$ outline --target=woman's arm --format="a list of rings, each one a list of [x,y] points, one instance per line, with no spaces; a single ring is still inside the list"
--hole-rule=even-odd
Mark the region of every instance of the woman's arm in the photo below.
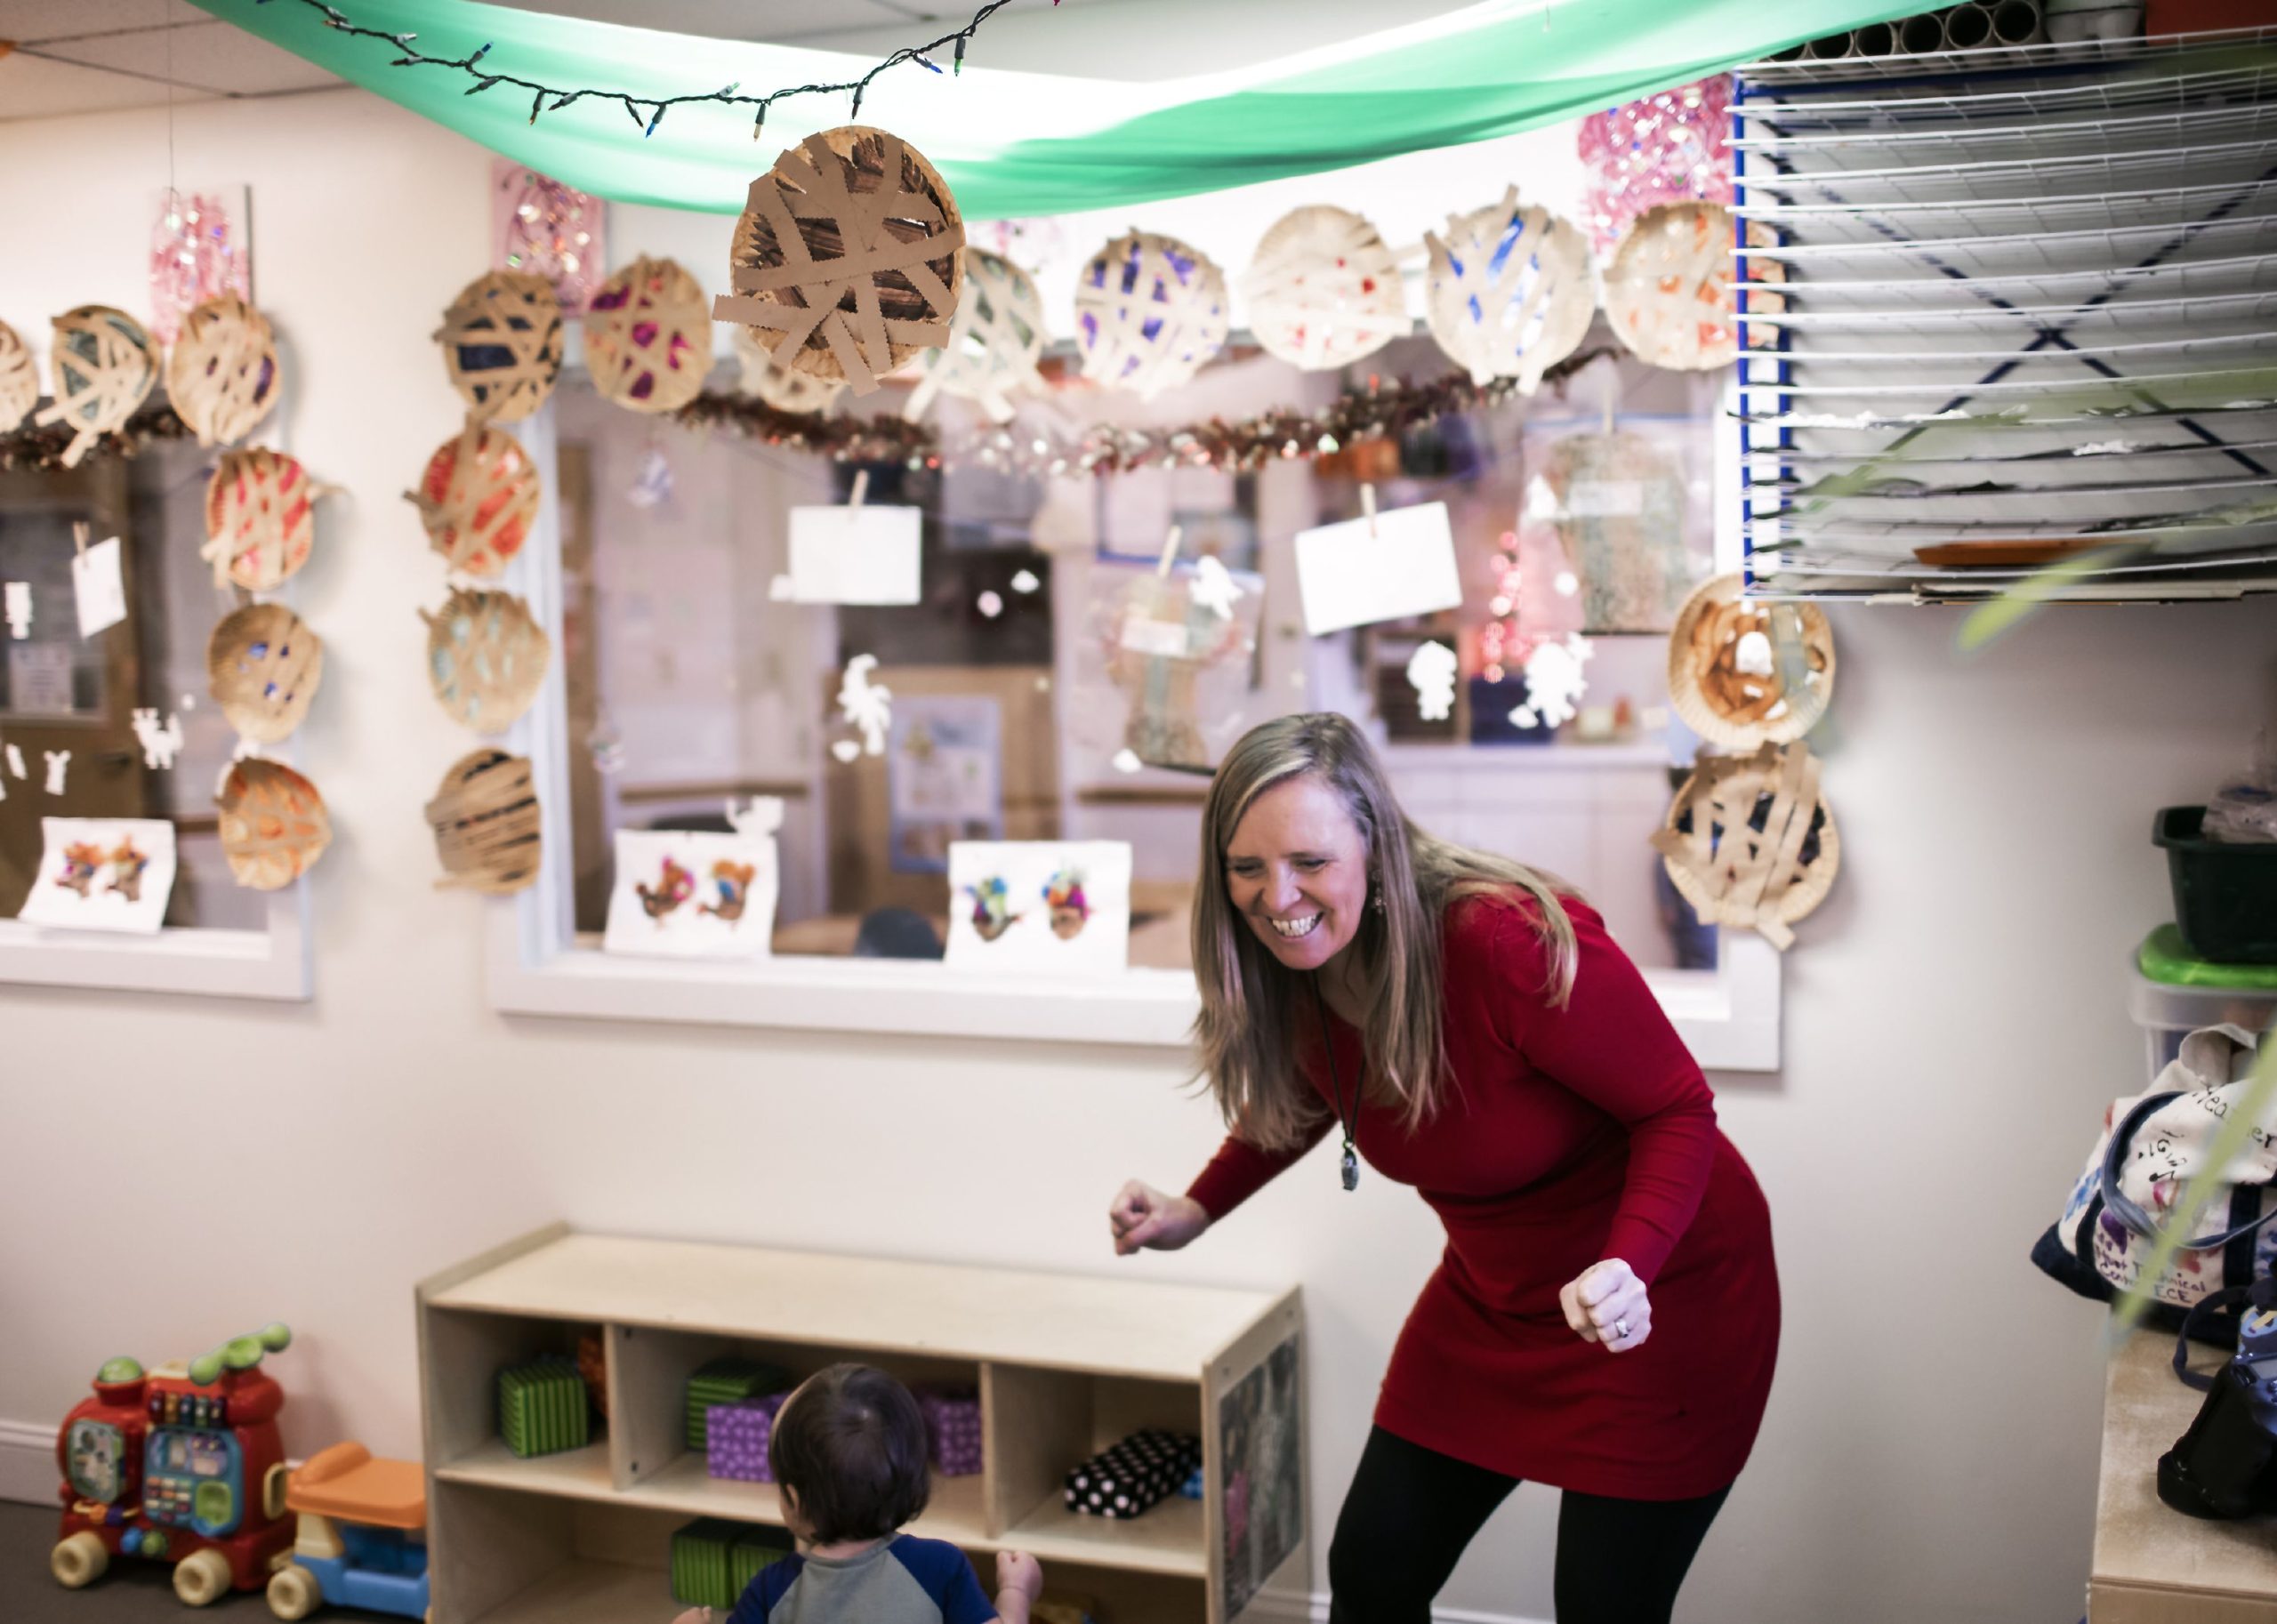
[[[1507,1013],[1508,1037],[1537,1070],[1603,1109],[1628,1128],[1630,1145],[1625,1183],[1602,1255],[1625,1261],[1642,1282],[1651,1282],[1696,1214],[1712,1170],[1717,1136],[1714,1100],[1695,1063],[1635,966],[1588,906],[1568,903],[1579,954],[1572,996],[1565,1008],[1550,1008],[1541,991],[1549,963],[1548,953],[1527,917],[1512,908],[1495,909],[1494,949],[1498,965],[1511,983],[1511,995],[1497,1001]]]
[[[1229,1135],[1213,1157],[1188,1188],[1187,1197],[1199,1204],[1213,1221],[1220,1219],[1310,1151],[1328,1134],[1330,1120],[1322,1114],[1305,1129],[1298,1144],[1282,1151],[1267,1151],[1244,1141],[1237,1135]]]

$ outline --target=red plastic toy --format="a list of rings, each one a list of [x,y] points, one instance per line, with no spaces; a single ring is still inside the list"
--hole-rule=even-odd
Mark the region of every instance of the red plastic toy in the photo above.
[[[113,1359],[97,1373],[92,1396],[75,1406],[58,1434],[57,1459],[63,1475],[61,1533],[50,1566],[66,1588],[79,1588],[102,1575],[114,1556],[125,1556],[173,1563],[175,1594],[190,1605],[207,1605],[229,1589],[260,1590],[290,1557],[295,1526],[285,1506],[286,1475],[277,1417],[286,1400],[283,1389],[259,1368],[264,1354],[289,1346],[289,1330],[276,1323],[183,1365],[167,1366],[148,1375],[133,1359]]]

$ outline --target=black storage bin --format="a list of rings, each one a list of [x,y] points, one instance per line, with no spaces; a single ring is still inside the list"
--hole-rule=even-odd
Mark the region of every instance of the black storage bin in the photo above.
[[[2196,957],[2227,963],[2277,963],[2277,843],[2218,842],[2202,838],[2204,806],[2162,808],[2154,824],[2153,842],[2167,850],[2174,898],[2176,923],[2186,946]]]

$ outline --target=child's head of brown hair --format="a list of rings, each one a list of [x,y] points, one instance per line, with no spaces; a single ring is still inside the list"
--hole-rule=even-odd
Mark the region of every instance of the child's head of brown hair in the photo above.
[[[928,1437],[922,1415],[913,1395],[898,1380],[870,1366],[841,1363],[818,1372],[800,1387],[778,1413],[769,1436],[768,1463],[775,1480],[790,1492],[808,1540],[824,1546],[889,1537],[923,1511],[929,1495]]]

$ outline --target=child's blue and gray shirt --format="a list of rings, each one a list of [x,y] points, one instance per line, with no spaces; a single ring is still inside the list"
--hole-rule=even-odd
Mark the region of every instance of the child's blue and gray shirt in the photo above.
[[[948,1542],[904,1535],[845,1559],[794,1556],[772,1564],[753,1578],[731,1613],[728,1624],[986,1624],[999,1618],[962,1551]]]

